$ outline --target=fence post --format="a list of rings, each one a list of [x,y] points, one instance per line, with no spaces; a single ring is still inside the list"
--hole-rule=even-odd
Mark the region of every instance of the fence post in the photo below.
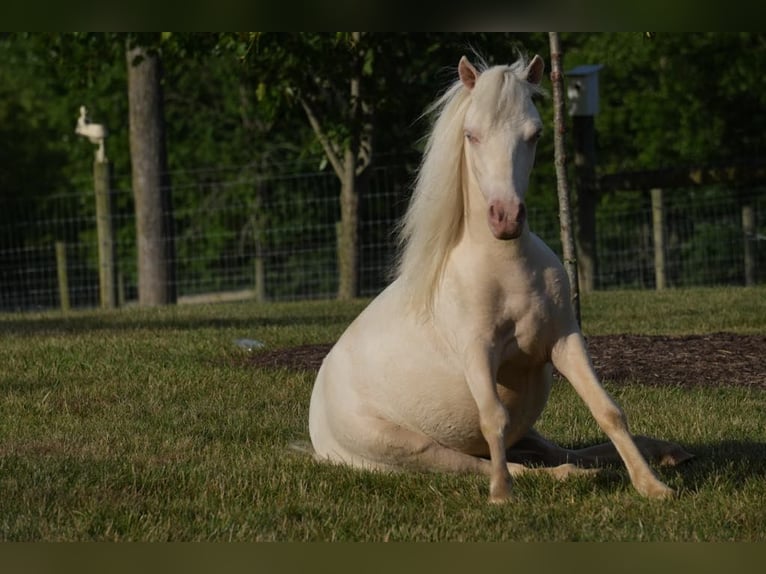
[[[57,266],[57,272],[59,295],[61,310],[65,312],[70,310],[70,302],[68,284],[68,272],[67,265],[66,244],[62,241],[55,241],[55,250]]]
[[[566,72],[568,78],[567,93],[570,104],[569,111],[572,118],[572,133],[573,137],[577,220],[578,225],[576,230],[578,271],[580,287],[583,292],[588,292],[598,288],[598,260],[596,242],[596,208],[598,201],[596,173],[595,117],[599,108],[598,72],[604,67],[600,64],[579,66]]]
[[[94,161],[94,179],[99,267],[99,285],[100,303],[102,308],[111,309],[116,307],[116,273],[114,251],[114,238],[111,209],[110,184],[110,165],[107,159],[97,157]]]
[[[596,242],[596,214],[597,196],[595,170],[596,161],[595,154],[595,129],[593,116],[573,116],[573,138],[575,154],[574,158],[577,220],[578,224],[576,229],[578,272],[581,290],[586,293],[595,290],[597,286],[598,264]]]
[[[744,270],[745,286],[751,286],[755,285],[755,240],[756,234],[755,211],[752,205],[745,202],[742,206],[742,224],[744,244]]]
[[[117,306],[122,308],[125,304],[126,299],[125,290],[125,279],[123,274],[119,269],[117,272]]]
[[[256,254],[254,260],[255,288],[255,300],[258,302],[262,302],[266,301],[266,293],[265,274],[264,259],[262,255],[262,250],[259,241],[256,244]]]
[[[663,197],[663,189],[654,187],[651,191],[652,218],[653,224],[654,264],[656,290],[663,290],[666,286],[665,234],[665,223]]]

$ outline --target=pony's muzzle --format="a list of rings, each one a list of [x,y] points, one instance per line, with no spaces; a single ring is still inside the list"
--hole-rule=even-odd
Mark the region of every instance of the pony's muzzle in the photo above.
[[[489,203],[488,216],[488,221],[490,229],[496,238],[502,240],[506,240],[518,238],[522,233],[526,217],[526,208],[524,202],[506,202],[495,200]]]

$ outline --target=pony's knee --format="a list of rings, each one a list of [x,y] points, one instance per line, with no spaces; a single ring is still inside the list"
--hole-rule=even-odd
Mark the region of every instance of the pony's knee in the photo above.
[[[609,403],[597,416],[597,420],[604,431],[608,434],[612,431],[627,430],[627,419],[624,413],[620,407],[613,403]]]

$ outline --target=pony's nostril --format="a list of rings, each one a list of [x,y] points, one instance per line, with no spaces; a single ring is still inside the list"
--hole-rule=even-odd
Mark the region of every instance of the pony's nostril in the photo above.
[[[493,221],[502,222],[505,216],[505,211],[501,206],[497,206],[494,202],[489,207],[489,216]]]

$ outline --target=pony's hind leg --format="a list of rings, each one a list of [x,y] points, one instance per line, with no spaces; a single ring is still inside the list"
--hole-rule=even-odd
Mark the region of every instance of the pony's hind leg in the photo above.
[[[441,445],[421,434],[376,417],[364,418],[364,432],[346,434],[355,438],[352,445],[347,440],[337,444],[325,454],[318,452],[317,460],[329,460],[368,470],[384,470],[397,471],[404,470],[434,472],[476,474],[490,477],[492,473],[491,463],[487,459],[467,454]],[[508,473],[514,478],[523,474],[546,474],[562,480],[576,474],[589,474],[595,472],[569,463],[564,463],[551,468],[534,468],[514,462],[507,462]],[[506,499],[489,497],[490,502],[502,502]]]
[[[520,463],[540,463],[547,466],[553,466],[569,463],[588,468],[592,468],[621,462],[621,458],[614,445],[609,442],[579,449],[567,449],[555,444],[533,429],[508,450],[508,460]],[[633,440],[641,453],[646,459],[662,466],[675,466],[690,459],[694,456],[675,443],[643,436],[634,436]]]
[[[661,466],[675,466],[694,457],[694,455],[685,450],[678,444],[645,436],[639,436],[633,435],[633,441],[644,458]],[[576,463],[588,466],[600,466],[600,465],[620,462],[621,458],[613,443],[604,443],[588,447],[569,451],[571,459]]]
[[[457,451],[444,446],[424,435],[391,422],[375,417],[369,417],[362,427],[365,431],[355,434],[353,449],[358,460],[365,463],[356,466],[367,466],[395,470],[427,471],[451,473],[466,473],[490,475],[490,465],[488,460]]]

